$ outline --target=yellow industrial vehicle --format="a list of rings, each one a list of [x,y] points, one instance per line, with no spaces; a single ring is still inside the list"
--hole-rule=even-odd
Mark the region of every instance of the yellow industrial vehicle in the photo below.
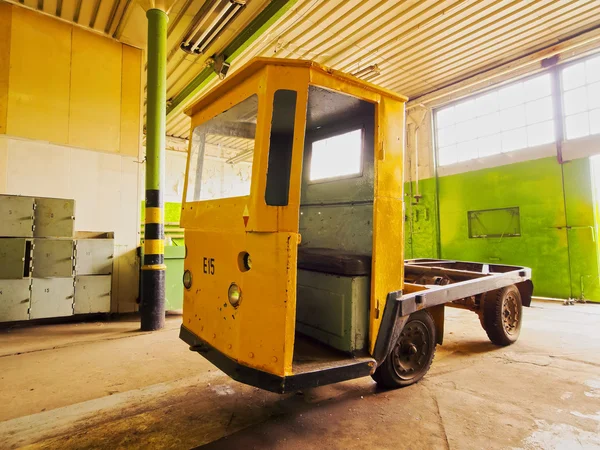
[[[254,59],[218,85],[188,110],[192,123],[181,223],[185,230],[184,312],[180,338],[235,380],[280,393],[371,375],[383,387],[407,386],[423,378],[433,359],[436,345],[442,342],[445,304],[476,310],[491,340],[503,346],[516,341],[520,331],[522,306],[530,304],[533,287],[529,268],[440,260],[403,260],[404,235],[403,180],[405,97],[306,60]]]

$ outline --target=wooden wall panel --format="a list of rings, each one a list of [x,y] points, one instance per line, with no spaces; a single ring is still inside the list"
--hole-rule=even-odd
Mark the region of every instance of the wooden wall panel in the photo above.
[[[61,143],[68,142],[69,113],[69,99],[71,40],[72,26],[19,7],[12,7],[12,17],[8,99],[7,134]]]
[[[142,57],[142,51],[124,44],[122,47],[122,79],[121,102],[121,113],[120,152],[125,155],[137,157],[139,152],[141,128],[140,129],[141,113],[141,101],[142,87],[141,83]]]
[[[69,136],[68,143],[73,146],[111,152],[119,152],[120,140],[122,45],[119,43],[74,27],[71,72]]]

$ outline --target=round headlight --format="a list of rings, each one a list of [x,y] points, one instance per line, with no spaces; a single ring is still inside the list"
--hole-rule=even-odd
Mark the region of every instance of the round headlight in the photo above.
[[[183,283],[185,288],[189,290],[191,288],[192,282],[192,275],[190,271],[188,270],[186,270],[183,275]]]
[[[228,298],[230,303],[233,307],[237,307],[239,304],[241,300],[241,291],[237,284],[236,283],[232,283],[229,288],[228,291]]]

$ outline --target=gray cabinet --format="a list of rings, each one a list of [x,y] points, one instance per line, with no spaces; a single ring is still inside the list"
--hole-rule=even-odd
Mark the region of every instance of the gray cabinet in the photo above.
[[[74,313],[79,314],[110,312],[111,294],[111,275],[76,275],[75,290]]]
[[[61,317],[73,315],[74,292],[74,278],[46,278],[42,279],[34,278],[32,282],[30,315],[30,319],[34,319],[54,317]]]
[[[76,263],[75,270],[77,275],[98,275],[103,274],[107,275],[112,273],[114,250],[114,239],[95,238],[93,239],[76,239],[75,244],[75,259]]]
[[[31,276],[32,266],[32,239],[24,238],[0,238],[0,279],[23,279]]]
[[[33,276],[37,278],[62,277],[69,277],[73,276],[74,262],[74,241],[71,239],[60,239],[34,238],[33,259]]]
[[[32,279],[21,279],[17,280],[13,279],[8,280],[4,279],[0,279],[0,322],[20,321],[29,319],[29,314],[31,294],[31,289]]]
[[[34,237],[59,237],[72,238],[74,235],[75,201],[71,199],[36,198],[34,232]]]
[[[0,195],[0,236],[5,237],[33,237],[34,215],[35,202],[34,198],[17,196],[4,195]]]
[[[71,316],[75,314],[102,313],[111,311],[111,288],[114,253],[114,232],[74,232],[75,200],[65,199],[0,195],[0,322]]]

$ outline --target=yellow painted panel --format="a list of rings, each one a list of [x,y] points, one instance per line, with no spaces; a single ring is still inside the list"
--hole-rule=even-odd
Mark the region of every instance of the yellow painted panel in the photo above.
[[[291,374],[294,336],[296,266],[295,251],[298,235],[286,233],[251,233],[223,231],[186,230],[186,244],[188,248],[188,255],[185,260],[185,269],[192,272],[192,284],[190,290],[184,289],[184,309],[183,324],[194,333],[224,354],[241,363],[271,373],[282,375]],[[241,289],[241,301],[235,309],[228,300],[228,289],[233,281]],[[244,273],[239,269],[238,255],[244,251],[249,253],[252,259],[252,268]]]
[[[69,144],[80,147],[119,153],[120,146],[121,112],[121,86],[122,44],[78,28],[74,26],[73,31],[70,106],[69,135]]]
[[[369,335],[369,350],[373,353],[388,293],[403,290],[404,264],[404,209],[402,191],[404,148],[404,103],[383,95],[377,107],[377,134],[375,144],[375,194],[373,232],[373,247],[372,286]]]
[[[72,26],[17,6],[13,10],[8,101],[7,134],[62,143],[68,143],[71,39]]]
[[[124,44],[122,50],[121,124],[120,131],[120,152],[123,154],[138,157],[140,142],[141,104],[141,89],[142,51]]]
[[[6,3],[0,3],[0,134],[6,133],[6,126],[8,99],[8,82],[10,62],[11,25],[12,19],[12,6]]]

